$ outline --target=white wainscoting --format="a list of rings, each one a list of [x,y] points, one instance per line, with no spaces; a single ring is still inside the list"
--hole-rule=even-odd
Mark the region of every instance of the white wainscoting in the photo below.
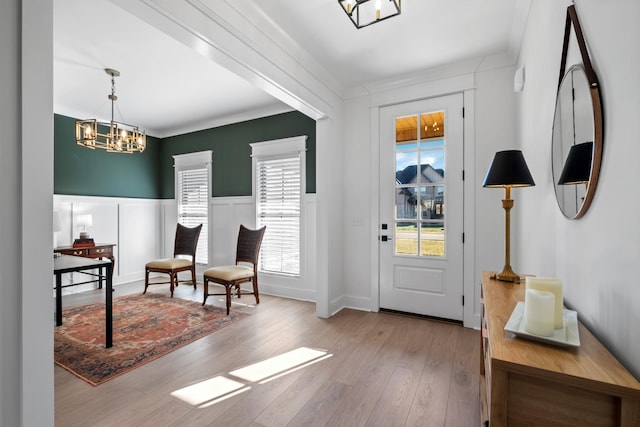
[[[54,210],[60,217],[62,230],[54,234],[54,246],[70,246],[82,229],[76,225],[76,215],[89,213],[93,216],[93,224],[87,230],[97,243],[115,243],[114,254],[116,261],[114,276],[115,285],[144,279],[144,265],[148,260],[172,256],[177,217],[176,200],[139,199],[62,195],[54,195]],[[207,266],[201,265],[197,267],[198,281],[202,282],[202,273],[207,267],[234,263],[238,229],[241,223],[248,227],[255,227],[255,209],[252,196],[235,197],[217,197],[210,199],[211,217],[209,230],[209,262]],[[265,274],[260,275],[260,293],[310,301],[315,301],[316,291],[316,194],[306,194],[304,198],[302,249],[301,278],[294,278]],[[64,294],[73,293],[95,288],[95,285],[88,284],[65,288]],[[75,273],[66,276],[65,283],[85,280]]]
[[[260,292],[266,294],[309,301],[315,301],[316,278],[315,261],[316,253],[315,249],[316,235],[316,194],[305,194],[304,199],[304,208],[302,224],[303,229],[301,246],[302,254],[301,276],[297,278],[261,273],[259,277],[260,281]],[[209,251],[209,266],[230,264],[234,264],[238,229],[241,223],[250,228],[255,228],[255,207],[252,197],[217,197],[212,199],[211,208],[212,221]]]
[[[128,282],[144,279],[144,267],[147,262],[161,256],[161,246],[164,239],[159,233],[159,227],[161,216],[157,200],[152,202],[130,199],[125,199],[118,204],[118,217],[119,223],[118,246],[119,259],[116,259],[116,270],[118,274],[118,282]]]
[[[242,224],[249,228],[255,228],[255,208],[252,196],[238,196],[236,197],[214,197],[211,202],[210,211],[212,218],[210,230],[209,263],[210,266],[217,266],[231,264],[235,264],[235,256],[237,239],[239,227]]]
[[[96,243],[115,243],[114,251],[115,263],[113,280],[114,285],[144,279],[144,265],[148,261],[159,257],[163,237],[160,232],[162,213],[160,201],[151,199],[140,199],[63,195],[54,195],[54,211],[59,215],[62,230],[54,233],[53,246],[69,246],[82,230],[77,224],[77,214],[92,214],[94,224],[86,229]],[[65,294],[78,292],[95,288],[91,283],[63,289]],[[79,273],[65,275],[64,284],[86,280],[86,276]]]

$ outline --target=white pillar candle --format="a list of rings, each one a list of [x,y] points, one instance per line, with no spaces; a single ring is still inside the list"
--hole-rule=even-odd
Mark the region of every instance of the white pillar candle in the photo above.
[[[535,277],[527,276],[525,280],[527,290],[531,289],[535,290],[551,292],[555,297],[554,316],[554,328],[558,329],[563,327],[563,296],[562,283],[559,279],[548,277]]]
[[[552,292],[546,291],[540,291],[532,289],[527,289],[525,295],[525,309],[524,313],[525,325],[525,330],[532,334],[543,336],[552,336],[554,328],[554,306],[555,298]]]

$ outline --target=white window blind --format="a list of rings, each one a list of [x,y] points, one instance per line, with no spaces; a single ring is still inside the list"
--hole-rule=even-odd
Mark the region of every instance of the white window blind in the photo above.
[[[266,231],[262,242],[259,267],[260,271],[297,277],[301,277],[301,248],[302,198],[305,187],[305,155],[306,135],[278,140],[251,144],[254,163],[254,192],[256,207],[256,227],[266,226]]]
[[[178,222],[184,226],[191,228],[202,224],[196,252],[196,263],[208,265],[208,241],[210,166],[211,152],[207,151],[202,153],[193,153],[175,156],[175,170],[177,211]]]
[[[267,226],[261,249],[260,268],[263,271],[296,275],[300,275],[300,229],[301,181],[300,160],[298,155],[293,157],[265,160],[258,160],[256,173],[257,181],[256,209],[257,213],[258,227]]]

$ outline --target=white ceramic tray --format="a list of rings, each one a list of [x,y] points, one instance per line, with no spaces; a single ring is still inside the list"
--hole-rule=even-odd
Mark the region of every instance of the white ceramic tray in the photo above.
[[[554,329],[553,336],[542,336],[530,333],[525,330],[524,323],[524,302],[518,302],[504,328],[504,330],[514,333],[518,337],[539,341],[559,346],[568,347],[579,347],[580,345],[578,326],[577,312],[563,308],[564,328]]]

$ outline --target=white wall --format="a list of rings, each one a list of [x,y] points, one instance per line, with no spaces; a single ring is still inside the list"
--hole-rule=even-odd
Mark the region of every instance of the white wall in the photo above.
[[[474,312],[479,326],[479,312],[480,280],[482,272],[487,270],[498,271],[504,266],[505,252],[504,247],[505,229],[505,216],[501,201],[505,196],[504,189],[482,188],[485,175],[492,161],[496,151],[518,148],[516,110],[516,95],[513,89],[513,77],[515,70],[512,66],[499,69],[476,73],[476,98],[475,193],[475,234],[476,240],[475,251]],[[514,200],[511,222],[511,263],[514,270],[520,274],[523,267],[517,261],[517,246],[512,244],[520,240],[516,225],[519,220],[518,214],[523,208],[521,200],[523,194],[531,188],[513,189],[511,195]],[[529,153],[523,152],[524,155],[528,162]]]
[[[21,123],[18,108],[20,104],[20,95],[17,89],[20,81],[20,67],[15,65],[9,68],[8,64],[18,63],[20,55],[19,32],[20,0],[0,3],[0,37],[4,40],[15,40],[14,43],[0,44],[0,54],[5,59],[0,66],[0,91],[6,95],[0,98],[0,125],[4,130],[5,136],[10,143],[3,143],[3,153],[0,159],[0,190],[4,203],[0,204],[0,216],[4,223],[0,230],[0,242],[4,256],[0,257],[0,269],[2,280],[3,296],[0,300],[0,320],[2,324],[0,331],[0,425],[21,425],[21,395],[15,392],[21,388],[21,367],[20,334],[22,318],[20,309],[21,287],[21,270],[14,267],[21,264],[21,253],[15,249],[15,245],[23,243],[20,235],[21,211],[19,207],[21,194],[20,187],[20,152],[21,148],[20,133]]]
[[[345,263],[342,293],[339,301],[334,301],[337,306],[367,309],[372,308],[371,295],[371,246],[377,247],[377,237],[371,229],[376,230],[377,221],[372,214],[377,207],[371,197],[371,174],[370,159],[374,145],[371,140],[370,97],[360,97],[345,102],[345,115],[348,119],[342,137],[344,143],[344,185],[345,191],[343,196],[344,212],[342,220]]]
[[[637,160],[640,156],[637,127],[640,110],[640,50],[636,47],[640,36],[640,3],[636,0],[620,0],[605,2],[594,0],[577,0],[575,5],[592,61],[601,86],[604,114],[604,153],[599,183],[592,206],[582,219],[573,221],[564,218],[556,205],[551,177],[551,133],[567,1],[539,0],[533,2],[519,63],[526,68],[525,88],[518,102],[520,127],[519,138],[537,184],[533,191],[522,190],[516,202],[523,208],[515,226],[520,234],[518,263],[523,271],[534,274],[554,275],[563,281],[566,303],[578,312],[579,317],[636,377],[640,379],[640,341],[636,326],[640,323],[640,292],[636,278],[640,251],[640,223],[638,216],[640,201],[632,187],[640,178]]]
[[[0,272],[2,292],[0,299],[0,421],[1,426],[52,426],[54,413],[53,394],[53,298],[46,288],[52,277],[53,260],[51,255],[52,217],[53,136],[52,85],[52,1],[8,0],[0,3],[0,75],[0,127],[3,133],[0,161],[0,216],[2,223],[0,230]]]

